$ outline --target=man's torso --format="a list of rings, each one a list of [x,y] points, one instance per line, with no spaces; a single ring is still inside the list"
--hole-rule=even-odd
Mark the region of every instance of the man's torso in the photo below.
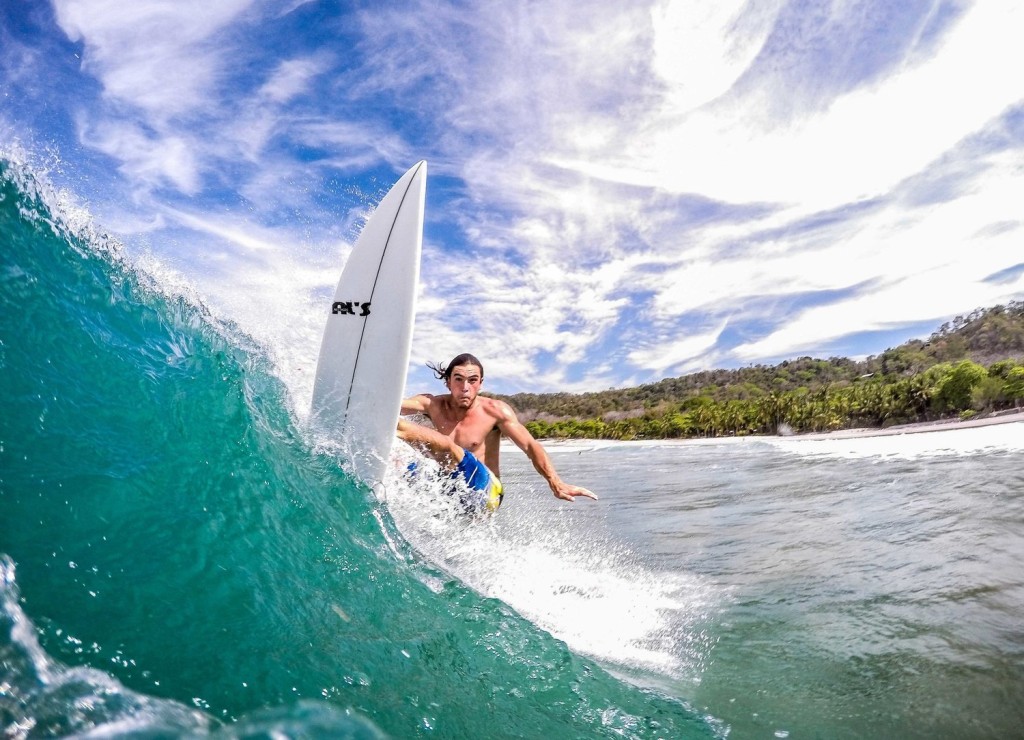
[[[436,396],[432,401],[428,414],[433,424],[438,431],[452,438],[457,445],[471,452],[484,463],[499,478],[499,460],[500,431],[497,426],[497,419],[489,406],[494,402],[481,397],[460,419],[452,409],[451,396]]]

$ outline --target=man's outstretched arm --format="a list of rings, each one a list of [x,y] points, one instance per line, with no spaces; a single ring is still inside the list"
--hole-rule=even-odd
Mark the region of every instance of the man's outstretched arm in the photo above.
[[[526,427],[519,422],[513,410],[507,404],[501,403],[498,409],[500,416],[497,424],[502,433],[516,444],[528,457],[539,474],[545,478],[555,497],[572,502],[579,496],[597,500],[597,495],[585,488],[565,483],[557,473],[551,460],[545,449],[532,435]]]

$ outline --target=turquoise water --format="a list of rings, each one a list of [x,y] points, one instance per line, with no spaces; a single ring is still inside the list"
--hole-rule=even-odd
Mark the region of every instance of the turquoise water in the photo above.
[[[731,440],[666,444],[560,444],[549,448],[563,477],[598,491],[600,502],[555,502],[514,448],[503,456],[506,501],[494,519],[467,522],[423,480],[414,490],[392,474],[381,502],[345,475],[342,456],[310,438],[273,354],[217,315],[129,265],[116,244],[56,213],[54,196],[23,166],[3,161],[0,184],[0,724],[5,738],[92,735],[268,737],[717,737],[744,738],[1017,737],[1024,722],[1024,424],[861,440]]]
[[[51,205],[55,200],[24,166],[1,162],[0,179],[0,592],[0,724],[6,737],[47,737],[95,731],[167,734],[410,736],[466,737],[711,736],[714,728],[680,698],[635,686],[612,675],[497,599],[484,597],[424,559],[404,541],[385,507],[345,476],[336,458],[315,448],[295,421],[283,385],[272,375],[265,351],[200,307],[170,294],[126,265],[116,245],[88,230],[70,228]]]

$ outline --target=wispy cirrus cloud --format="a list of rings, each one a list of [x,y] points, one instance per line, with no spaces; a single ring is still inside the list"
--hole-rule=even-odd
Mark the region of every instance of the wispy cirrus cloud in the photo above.
[[[101,81],[104,98],[111,103],[143,112],[148,123],[160,124],[175,116],[186,115],[209,104],[214,97],[225,66],[225,49],[216,43],[220,33],[251,5],[251,0],[227,0],[215,3],[193,0],[176,3],[121,3],[114,0],[89,0],[85,2],[53,0],[57,22],[70,39],[84,44],[83,70]]]

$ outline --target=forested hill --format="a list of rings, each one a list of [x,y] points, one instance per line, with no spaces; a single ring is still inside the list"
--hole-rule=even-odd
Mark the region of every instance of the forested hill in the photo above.
[[[979,310],[942,325],[926,340],[913,340],[862,361],[840,358],[818,359],[803,357],[772,366],[758,365],[738,369],[705,371],[631,388],[580,394],[519,394],[501,397],[513,406],[535,435],[565,437],[643,438],[768,433],[787,427],[800,431],[818,431],[856,426],[876,426],[992,411],[1021,404],[1024,399],[1024,302]]]

